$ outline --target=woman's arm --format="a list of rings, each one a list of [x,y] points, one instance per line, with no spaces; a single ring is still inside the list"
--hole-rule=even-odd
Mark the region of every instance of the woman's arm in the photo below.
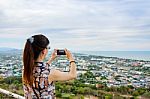
[[[49,64],[51,64],[53,60],[57,57],[56,52],[57,54],[57,49],[54,49],[54,53],[53,51],[52,54],[48,61],[46,62]]]
[[[49,80],[49,82],[54,81],[63,81],[70,80],[76,78],[77,75],[76,70],[76,65],[74,61],[74,59],[71,54],[70,51],[69,51],[66,49],[65,48],[66,55],[70,62],[70,67],[69,65],[70,69],[69,67],[70,71],[68,72],[62,72],[58,70],[54,69],[50,71],[52,72],[50,73],[48,78]]]
[[[53,81],[64,81],[74,79],[76,78],[76,67],[75,63],[71,63],[70,70],[69,72],[62,72],[59,70],[53,69],[55,70],[51,70],[51,73],[50,73],[48,78],[50,82]]]

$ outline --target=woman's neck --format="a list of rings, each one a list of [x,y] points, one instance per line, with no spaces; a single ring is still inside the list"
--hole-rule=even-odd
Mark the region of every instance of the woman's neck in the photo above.
[[[43,62],[44,58],[40,58],[40,57],[36,60],[34,61],[36,62]]]

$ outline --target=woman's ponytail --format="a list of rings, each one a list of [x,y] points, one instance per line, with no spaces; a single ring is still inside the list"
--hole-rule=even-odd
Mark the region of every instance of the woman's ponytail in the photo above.
[[[34,54],[31,42],[28,40],[27,40],[24,51],[23,58],[24,70],[23,74],[24,72],[23,77],[26,84],[32,85],[33,79],[33,75],[34,61]]]

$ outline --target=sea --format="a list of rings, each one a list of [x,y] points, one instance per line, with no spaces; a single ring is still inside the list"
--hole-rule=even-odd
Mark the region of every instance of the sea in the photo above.
[[[80,53],[84,54],[93,55],[102,56],[111,57],[115,57],[128,59],[139,60],[150,61],[150,51],[81,51]]]

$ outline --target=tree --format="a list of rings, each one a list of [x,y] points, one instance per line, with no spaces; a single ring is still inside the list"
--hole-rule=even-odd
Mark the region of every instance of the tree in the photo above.
[[[147,98],[150,99],[150,92],[147,92],[142,95],[142,96]]]
[[[105,97],[105,99],[112,99],[112,95],[110,94],[106,94]]]
[[[137,91],[135,91],[131,94],[134,96],[139,96],[139,92]]]
[[[77,89],[77,92],[80,94],[84,94],[85,90],[84,88],[80,87]]]
[[[61,92],[57,91],[56,92],[56,97],[61,97],[62,96]]]

